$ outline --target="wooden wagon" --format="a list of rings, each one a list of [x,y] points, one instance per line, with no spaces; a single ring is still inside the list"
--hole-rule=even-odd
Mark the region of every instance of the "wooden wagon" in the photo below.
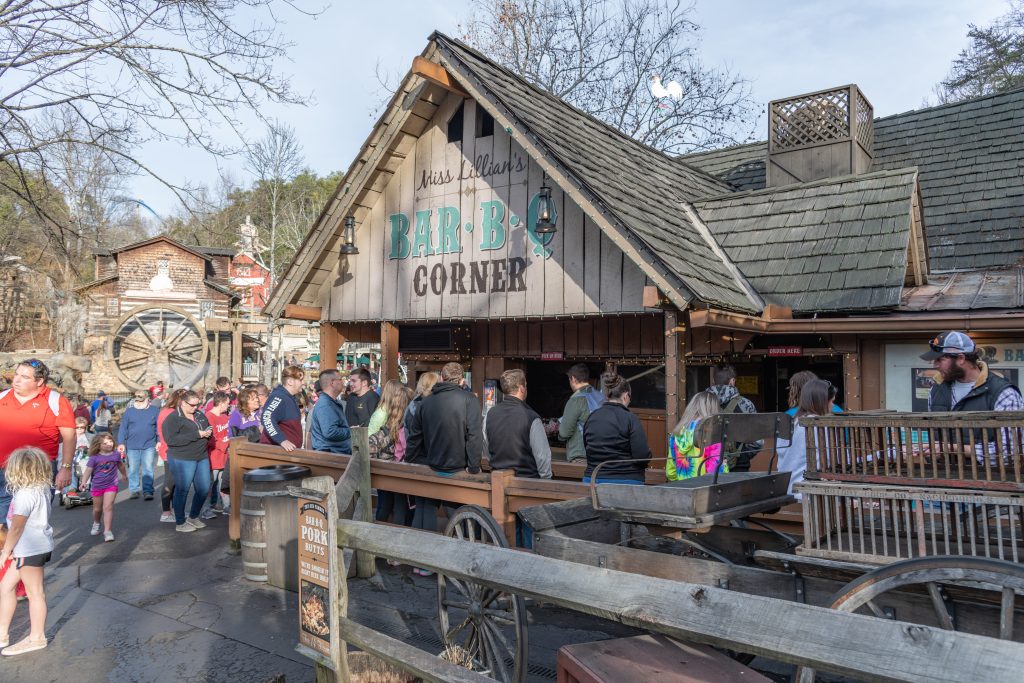
[[[642,487],[592,483],[589,498],[545,504],[519,511],[522,522],[532,530],[532,551],[543,556],[656,578],[705,584],[751,595],[778,598],[1024,643],[1024,615],[1015,596],[1024,594],[1024,487],[1021,483],[1023,414],[981,414],[907,415],[879,413],[806,419],[808,454],[807,479],[793,488],[803,499],[804,532],[802,541],[753,516],[794,502],[787,493],[788,473],[717,473],[682,482]],[[482,662],[525,658],[525,611],[515,595],[503,594],[502,609],[478,609],[499,592],[478,592],[456,579],[454,601],[452,582],[442,575],[439,580],[439,611],[446,641],[468,648]],[[788,439],[791,424],[781,415],[718,416],[700,425],[698,443]],[[446,533],[458,539],[504,545],[499,529],[481,509],[463,508],[453,516]],[[525,665],[503,670],[499,680],[518,681]],[[801,681],[813,680],[813,671],[806,667],[797,672]],[[491,643],[479,633],[503,633]]]
[[[338,631],[344,639],[428,680],[525,680],[529,642],[525,598],[567,607],[657,632],[730,650],[740,659],[760,655],[801,665],[800,680],[813,679],[813,667],[864,680],[953,681],[979,676],[987,680],[1017,680],[1024,663],[1024,615],[1015,596],[1024,594],[1024,567],[1014,561],[1020,531],[1010,531],[1005,488],[989,492],[984,481],[947,490],[895,478],[893,486],[911,490],[897,505],[899,526],[887,512],[884,530],[879,507],[837,501],[852,490],[865,499],[882,485],[876,481],[833,480],[816,444],[865,443],[867,431],[901,417],[888,414],[809,420],[808,479],[795,488],[801,495],[830,501],[820,507],[819,526],[801,539],[775,531],[752,514],[789,502],[785,478],[770,474],[722,476],[683,486],[591,486],[590,496],[520,509],[521,522],[532,534],[532,554],[508,549],[506,530],[482,507],[467,504],[452,515],[442,538],[417,531],[346,519],[338,520],[338,545],[358,552],[360,568],[373,566],[367,555],[384,556],[437,572],[440,631],[450,649],[472,662],[475,673],[461,670],[338,616]],[[974,538],[998,539],[982,552],[955,554],[970,545],[921,542],[922,525],[906,523],[908,509],[911,521],[974,512]],[[776,416],[730,417],[703,425],[698,439],[737,441],[788,434],[789,424]],[[368,508],[369,464],[356,456],[338,486],[339,509],[346,509],[355,496]],[[921,456],[918,449],[880,448],[859,461],[893,471],[907,474],[906,460]],[[857,557],[845,557],[827,538],[868,538],[868,530],[893,542],[883,546],[860,543]],[[905,548],[909,537],[912,549],[940,549],[949,554],[865,552],[870,548]],[[990,471],[1015,473],[1020,451],[1006,450],[1008,462]],[[960,430],[977,427],[960,415],[938,429]],[[934,497],[976,495],[986,499],[968,502]],[[734,495],[742,487],[757,501]],[[1024,415],[1000,428],[1024,424]]]

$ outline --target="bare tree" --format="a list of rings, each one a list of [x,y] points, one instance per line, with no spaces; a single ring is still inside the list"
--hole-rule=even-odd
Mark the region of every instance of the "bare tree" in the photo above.
[[[276,256],[278,231],[285,187],[303,168],[302,152],[293,128],[277,120],[268,123],[267,132],[263,139],[249,147],[246,152],[247,166],[257,180],[255,190],[268,207],[265,214],[268,221],[270,290],[276,286],[277,268]],[[268,322],[268,342],[271,355],[273,355],[273,330],[277,321],[275,317]],[[264,371],[265,383],[271,384],[271,364],[268,359]]]
[[[752,139],[757,118],[748,83],[725,67],[710,67],[699,57],[700,28],[692,18],[693,6],[672,0],[473,0],[474,10],[463,31],[466,41],[525,79],[649,146],[672,154],[712,148]],[[651,91],[653,78],[679,83],[678,97],[656,97]]]
[[[139,145],[151,140],[172,140],[217,154],[233,152],[238,145],[225,142],[224,128],[238,132],[241,111],[260,113],[259,105],[268,100],[286,103],[303,102],[273,68],[288,46],[278,34],[277,8],[294,6],[290,0],[56,0],[52,2],[0,1],[0,171],[0,183],[48,221],[80,237],[64,216],[52,215],[33,192],[33,177],[48,177],[54,169],[54,147],[70,145],[90,148],[105,155],[109,164],[123,174],[146,173],[156,177],[184,198],[189,189],[168,181],[132,153]],[[59,115],[68,109],[73,116]]]
[[[970,43],[953,62],[949,75],[934,89],[941,103],[951,102],[1008,90],[1024,86],[1024,0],[1008,0],[1009,10],[987,27],[969,26],[968,36]]]

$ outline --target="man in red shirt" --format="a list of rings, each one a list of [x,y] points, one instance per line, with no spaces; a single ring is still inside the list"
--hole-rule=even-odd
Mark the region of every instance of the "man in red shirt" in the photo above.
[[[56,474],[56,488],[62,488],[70,483],[70,470],[76,444],[75,420],[72,408],[68,400],[45,385],[50,375],[47,366],[37,359],[29,359],[18,365],[13,376],[11,389],[0,393],[0,523],[5,523],[12,496],[7,490],[3,469],[9,456],[15,449],[26,446],[38,447],[48,455],[56,469],[58,453],[62,453],[62,462]]]

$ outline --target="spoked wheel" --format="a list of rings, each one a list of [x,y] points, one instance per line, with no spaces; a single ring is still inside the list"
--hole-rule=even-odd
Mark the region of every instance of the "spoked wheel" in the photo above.
[[[445,576],[438,573],[438,608],[442,635],[446,646],[459,649],[472,661],[474,669],[504,683],[520,683],[526,679],[528,652],[526,611],[523,599],[515,594],[501,591],[472,582]],[[472,543],[482,543],[507,549],[508,544],[500,527],[487,510],[474,505],[458,508],[445,529],[446,536]]]
[[[993,634],[1001,639],[1014,640],[1015,599],[1017,595],[1024,595],[1024,565],[1000,560],[975,557],[943,556],[902,561],[881,567],[868,573],[848,584],[833,597],[829,607],[846,612],[858,612],[883,618],[900,619],[900,615],[887,610],[883,599],[886,593],[915,587],[929,596],[935,617],[927,624],[949,630],[958,630],[956,604],[946,587],[960,587],[968,589],[982,600],[999,606],[999,623]],[[798,667],[794,680],[798,683],[814,683],[815,670],[805,667]]]
[[[143,389],[161,380],[175,387],[193,384],[206,369],[206,359],[209,348],[207,334],[203,326],[184,310],[170,306],[151,306],[134,309],[123,316],[115,325],[115,331],[109,342],[109,353],[114,362],[114,369],[120,380],[134,390]]]

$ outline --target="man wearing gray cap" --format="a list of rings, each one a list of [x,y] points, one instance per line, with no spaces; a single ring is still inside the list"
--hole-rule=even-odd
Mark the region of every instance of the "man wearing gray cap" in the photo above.
[[[944,412],[949,411],[1024,411],[1024,400],[1019,389],[1007,380],[991,372],[986,363],[980,360],[973,340],[964,332],[950,331],[940,334],[929,342],[930,351],[920,355],[922,360],[931,361],[942,376],[942,382],[933,386],[929,394],[928,411]]]

